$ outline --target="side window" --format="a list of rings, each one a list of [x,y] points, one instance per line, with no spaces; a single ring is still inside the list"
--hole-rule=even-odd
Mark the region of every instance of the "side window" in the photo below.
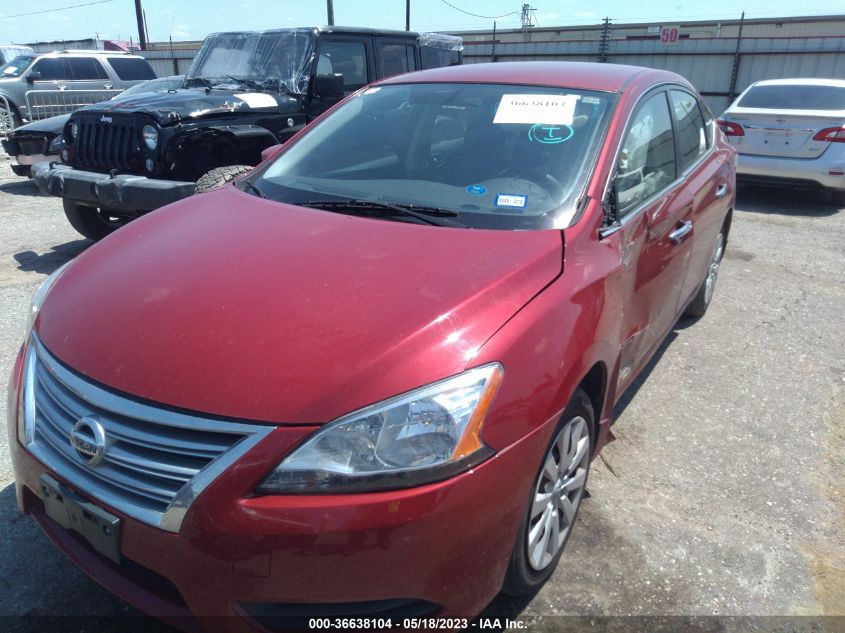
[[[66,59],[54,58],[43,58],[35,63],[31,70],[33,72],[40,72],[42,80],[50,80],[54,81],[59,80],[70,81],[72,77],[69,66]]]
[[[379,70],[379,78],[383,78],[416,70],[416,65],[414,55],[414,47],[402,44],[379,43],[378,48]]]
[[[708,145],[708,136],[704,120],[697,99],[687,92],[676,90],[670,91],[673,109],[678,131],[678,144],[682,169],[685,169],[697,160],[698,156],[706,152]]]
[[[148,80],[156,78],[155,73],[148,62],[144,59],[132,58],[109,57],[108,60],[118,77],[122,80],[127,81]]]
[[[89,80],[108,79],[108,75],[99,60],[92,58],[68,58],[67,61],[70,66],[72,76],[74,80]]]
[[[317,74],[342,74],[344,79],[344,94],[347,95],[369,83],[367,72],[366,51],[364,44],[359,42],[333,41],[322,41],[320,48],[317,70]]]
[[[676,176],[675,154],[672,125],[665,93],[661,92],[651,97],[644,102],[635,116],[625,139],[620,153],[616,179],[617,209],[620,217],[631,211],[635,207],[674,180]]]

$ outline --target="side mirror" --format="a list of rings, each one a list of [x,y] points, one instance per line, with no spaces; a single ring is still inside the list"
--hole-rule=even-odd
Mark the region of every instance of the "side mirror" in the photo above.
[[[338,99],[342,98],[344,94],[344,79],[343,75],[339,73],[331,74],[316,75],[314,85],[315,93],[320,97],[327,100]]]
[[[42,80],[42,73],[38,71],[34,71],[29,73],[26,77],[26,81],[29,83],[33,83],[36,81]]]
[[[264,149],[261,153],[261,160],[265,161],[269,160],[279,153],[283,147],[283,144],[275,144]]]

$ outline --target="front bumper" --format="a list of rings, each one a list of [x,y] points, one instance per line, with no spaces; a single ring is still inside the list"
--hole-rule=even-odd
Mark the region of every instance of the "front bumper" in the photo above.
[[[780,181],[784,184],[794,184],[805,183],[805,186],[814,186],[837,190],[845,190],[845,152],[836,152],[834,148],[830,148],[821,156],[814,159],[800,159],[762,156],[738,153],[737,171],[737,179],[765,183],[776,184]]]
[[[412,489],[364,494],[309,496],[254,496],[252,492],[272,465],[314,429],[310,427],[278,427],[203,492],[189,509],[179,533],[169,533],[131,518],[75,489],[76,493],[120,518],[122,563],[116,564],[95,552],[86,542],[45,516],[38,477],[45,472],[70,488],[62,476],[34,458],[17,440],[15,396],[10,397],[9,431],[19,507],[32,515],[52,542],[96,581],[125,600],[184,629],[249,630],[259,625],[246,612],[273,611],[274,605],[288,611],[330,612],[339,604],[428,604],[435,609],[427,614],[467,618],[476,615],[500,590],[535,472],[524,465],[538,463],[555,422],[551,421],[479,466],[449,480]],[[17,393],[20,358],[9,393]]]
[[[131,214],[142,213],[153,210],[193,195],[195,184],[191,182],[152,179],[142,176],[122,174],[112,175],[75,169],[67,165],[62,165],[43,161],[32,166],[32,177],[42,193],[62,197],[82,205],[98,207]]]

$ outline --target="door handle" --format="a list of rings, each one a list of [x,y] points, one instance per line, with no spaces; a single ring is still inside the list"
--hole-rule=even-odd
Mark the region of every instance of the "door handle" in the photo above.
[[[686,221],[680,226],[669,233],[668,237],[671,242],[676,245],[680,244],[691,231],[693,226],[691,221]]]
[[[728,191],[728,188],[727,184],[723,183],[718,187],[717,188],[715,192],[715,196],[718,198],[723,198],[727,195]]]

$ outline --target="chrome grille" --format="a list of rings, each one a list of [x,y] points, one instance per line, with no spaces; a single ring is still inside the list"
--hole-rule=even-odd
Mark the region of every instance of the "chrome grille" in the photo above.
[[[188,508],[196,497],[213,479],[267,435],[273,427],[224,421],[193,416],[141,403],[99,386],[61,365],[45,348],[34,335],[28,351],[23,398],[24,423],[31,431],[28,449],[47,466],[80,490],[126,514],[162,529],[177,532]],[[96,420],[104,429],[106,440],[102,459],[93,466],[70,442],[71,431],[81,418]]]

